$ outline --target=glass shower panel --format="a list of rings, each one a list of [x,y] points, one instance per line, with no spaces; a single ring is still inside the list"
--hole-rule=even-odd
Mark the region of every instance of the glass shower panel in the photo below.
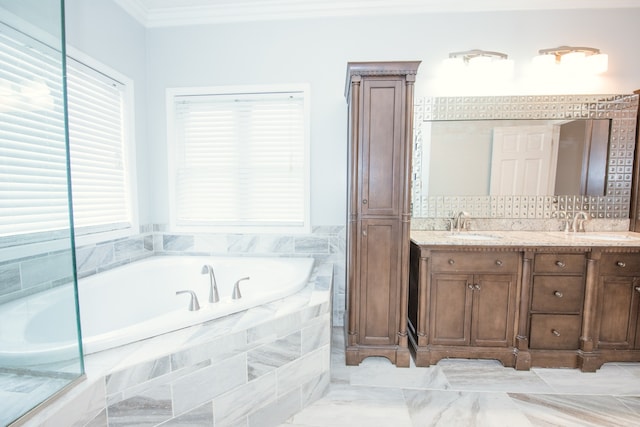
[[[78,317],[74,246],[69,181],[64,70],[65,64],[63,4],[62,0],[0,0],[0,426],[7,425],[54,396],[84,374]]]

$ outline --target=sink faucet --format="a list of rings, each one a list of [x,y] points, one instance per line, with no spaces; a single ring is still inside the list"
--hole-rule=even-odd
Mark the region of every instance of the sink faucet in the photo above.
[[[209,297],[208,299],[209,303],[214,303],[219,302],[219,297],[217,285],[213,267],[210,265],[204,265],[201,270],[201,274],[209,274],[210,282]]]
[[[573,232],[585,232],[584,223],[589,219],[588,214],[584,211],[578,211],[574,216],[571,228]]]
[[[232,299],[239,299],[243,296],[241,294],[239,285],[241,281],[248,280],[251,278],[249,277],[245,277],[240,279],[235,282],[233,291],[232,295]]]
[[[456,215],[455,220],[455,227],[457,232],[468,230],[469,224],[470,214],[464,211],[461,211]]]

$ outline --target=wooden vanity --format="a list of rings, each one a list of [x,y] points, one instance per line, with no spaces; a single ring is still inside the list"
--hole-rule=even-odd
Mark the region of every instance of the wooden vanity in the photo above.
[[[496,359],[505,365],[524,371],[534,367],[569,367],[592,373],[604,363],[616,361],[640,361],[640,234],[625,232],[618,242],[615,232],[605,236],[594,234],[592,238],[557,232],[489,232],[471,236],[479,239],[465,239],[446,231],[411,231],[408,327],[410,346],[417,366],[429,366],[444,358],[479,358]]]

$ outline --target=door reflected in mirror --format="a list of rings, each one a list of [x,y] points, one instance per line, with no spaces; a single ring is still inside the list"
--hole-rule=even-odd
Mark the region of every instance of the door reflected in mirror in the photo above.
[[[591,119],[587,120],[478,120],[422,122],[422,187],[428,196],[547,195],[558,195],[565,194],[603,196],[606,190],[607,154],[610,126],[610,119]]]

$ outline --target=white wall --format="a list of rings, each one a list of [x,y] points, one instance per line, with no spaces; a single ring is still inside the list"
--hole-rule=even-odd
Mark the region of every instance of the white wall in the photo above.
[[[313,225],[336,225],[345,223],[346,205],[346,103],[343,95],[346,63],[350,61],[383,60],[422,60],[416,87],[418,96],[443,94],[433,73],[439,63],[450,52],[476,48],[506,52],[516,61],[517,82],[509,93],[523,93],[532,91],[523,77],[525,66],[539,49],[567,45],[594,46],[609,54],[609,73],[581,92],[627,93],[640,88],[640,56],[635,54],[640,36],[640,9],[579,11],[515,12],[336,18],[290,21],[241,23],[148,29],[144,35],[129,19],[108,6],[109,0],[67,0],[69,41],[96,52],[114,68],[126,67],[122,72],[136,79],[136,89],[142,95],[146,84],[146,105],[138,106],[138,124],[144,126],[146,118],[146,132],[138,129],[139,138],[146,138],[138,152],[139,171],[146,174],[141,180],[139,192],[143,198],[143,210],[151,223],[168,223],[166,154],[165,88],[188,86],[260,84],[309,82],[311,86],[312,127],[311,132],[311,215]],[[140,57],[145,54],[146,78],[140,70]]]

